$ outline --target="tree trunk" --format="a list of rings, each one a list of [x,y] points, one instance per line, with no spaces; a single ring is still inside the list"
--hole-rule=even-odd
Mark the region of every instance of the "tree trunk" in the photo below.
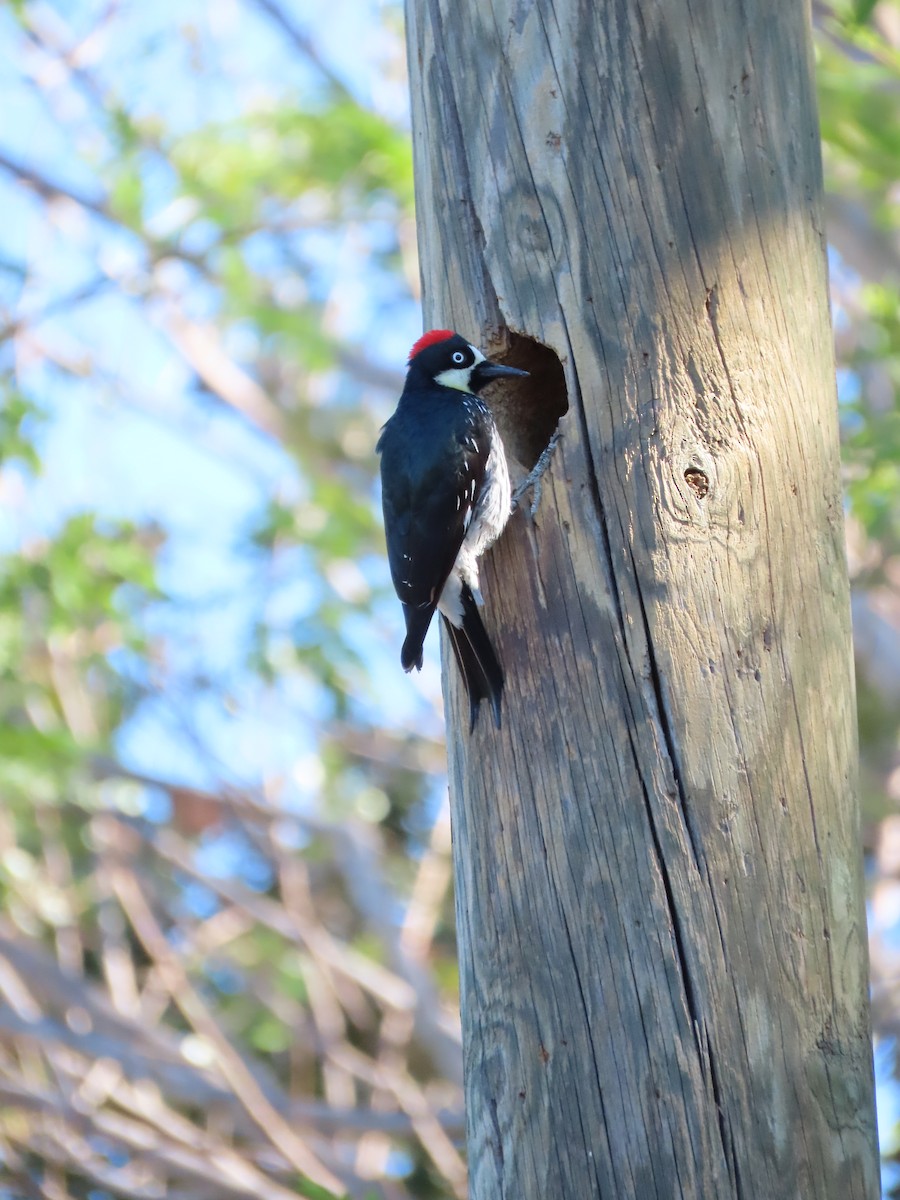
[[[508,391],[501,427],[519,457],[534,459],[534,423],[570,405],[536,519],[520,510],[484,566],[485,619],[507,672],[502,732],[483,716],[472,738],[454,665],[446,662],[471,1194],[475,1200],[873,1199],[878,1191],[855,768],[855,719],[819,156],[808,11],[795,0],[551,0],[415,0],[407,6],[420,239],[427,323],[453,327],[522,366],[554,351],[564,370],[542,367],[533,393]]]

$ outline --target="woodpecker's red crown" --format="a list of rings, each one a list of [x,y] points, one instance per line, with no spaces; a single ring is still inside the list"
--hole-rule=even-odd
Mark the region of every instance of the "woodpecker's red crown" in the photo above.
[[[416,341],[410,351],[408,361],[410,363],[422,351],[428,347],[439,342],[455,338],[457,336],[454,331],[445,329],[436,329],[426,332]]]

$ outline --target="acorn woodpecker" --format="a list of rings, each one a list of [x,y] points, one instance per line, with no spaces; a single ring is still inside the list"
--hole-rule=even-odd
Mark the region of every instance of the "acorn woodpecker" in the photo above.
[[[492,380],[528,375],[526,371],[493,363],[460,335],[450,330],[431,330],[417,341],[409,354],[407,379],[396,410],[383,428],[376,448],[380,454],[384,518],[391,578],[403,608],[407,631],[400,662],[405,671],[422,668],[424,639],[436,609],[440,610],[470,701],[470,732],[474,727],[482,698],[490,701],[496,726],[500,727],[503,674],[479,614],[478,558],[502,531],[512,511],[510,480],[504,448],[489,409],[477,393]]]

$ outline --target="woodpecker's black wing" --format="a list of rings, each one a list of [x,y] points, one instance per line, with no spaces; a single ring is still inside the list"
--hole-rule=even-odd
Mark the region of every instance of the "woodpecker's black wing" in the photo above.
[[[481,493],[490,446],[490,429],[478,403],[464,393],[445,395],[450,389],[436,388],[426,396],[403,397],[394,415],[385,425],[376,448],[381,454],[382,496],[389,563],[394,586],[403,608],[408,633],[401,654],[401,665],[408,671],[422,665],[422,646],[440,596],[457,557]]]

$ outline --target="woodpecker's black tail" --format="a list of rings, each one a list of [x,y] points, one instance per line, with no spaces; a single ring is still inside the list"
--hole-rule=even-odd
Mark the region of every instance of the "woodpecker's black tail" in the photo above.
[[[414,668],[421,670],[423,663],[423,643],[434,614],[435,608],[432,604],[422,608],[418,608],[404,604],[403,609],[406,625],[407,634],[401,649],[401,664],[406,673]]]
[[[463,586],[462,592],[463,618],[462,626],[458,629],[444,616],[444,622],[456,660],[468,694],[470,709],[470,732],[474,729],[482,698],[490,701],[496,727],[501,728],[501,700],[503,685],[502,670],[483,624],[473,595],[468,586]]]

